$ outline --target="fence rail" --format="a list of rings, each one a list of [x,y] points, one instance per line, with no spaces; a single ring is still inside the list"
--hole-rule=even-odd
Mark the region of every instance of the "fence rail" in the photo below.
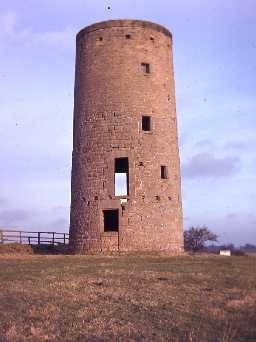
[[[10,230],[1,230],[0,228],[0,244],[13,243],[25,244],[34,245],[43,245],[41,244],[50,245],[65,245],[69,244],[69,234],[67,233],[51,232],[34,232],[30,231]]]

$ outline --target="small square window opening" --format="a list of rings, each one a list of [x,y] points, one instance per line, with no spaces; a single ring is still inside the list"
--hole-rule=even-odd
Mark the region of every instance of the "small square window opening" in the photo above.
[[[151,117],[149,116],[142,116],[142,130],[145,131],[151,131]]]
[[[150,64],[148,63],[141,63],[141,65],[142,69],[145,74],[149,74],[150,72]]]
[[[167,167],[162,165],[161,168],[161,179],[167,179],[168,178],[167,171]]]
[[[131,39],[131,35],[129,34],[127,34],[125,35],[126,39]]]

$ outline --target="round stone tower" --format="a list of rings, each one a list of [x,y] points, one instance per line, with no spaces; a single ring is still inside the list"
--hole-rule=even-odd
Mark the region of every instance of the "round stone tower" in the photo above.
[[[118,251],[155,251],[178,252],[183,250],[182,210],[181,201],[180,174],[172,52],[172,35],[166,28],[150,22],[137,20],[112,20],[91,25],[80,31],[77,36],[74,111],[74,129],[73,144],[70,243],[75,253]]]

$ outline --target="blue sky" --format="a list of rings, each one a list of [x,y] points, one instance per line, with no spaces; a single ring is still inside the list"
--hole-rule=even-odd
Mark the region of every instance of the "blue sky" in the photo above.
[[[182,176],[184,227],[205,224],[218,235],[220,242],[232,242],[236,244],[256,243],[256,215],[255,211],[256,193],[256,133],[256,103],[255,99],[256,85],[256,0],[201,1],[143,0],[96,0],[92,1],[70,0],[10,0],[0,2],[0,210],[0,227],[7,227],[36,230],[68,231],[69,220],[74,72],[75,62],[75,35],[83,27],[95,22],[110,19],[127,18],[149,20],[164,25],[173,33],[176,94]]]

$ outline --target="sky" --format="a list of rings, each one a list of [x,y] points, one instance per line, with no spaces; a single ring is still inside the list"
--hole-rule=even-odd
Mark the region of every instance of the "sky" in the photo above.
[[[69,224],[74,75],[75,61],[75,35],[82,28],[95,22],[112,19],[139,19],[152,21],[167,27],[173,33],[174,63],[177,110],[182,178],[184,229],[198,225],[205,225],[219,236],[219,242],[237,244],[256,243],[256,153],[256,20],[256,0],[156,0],[93,0],[1,0],[0,6],[0,227],[33,230],[68,232]]]

